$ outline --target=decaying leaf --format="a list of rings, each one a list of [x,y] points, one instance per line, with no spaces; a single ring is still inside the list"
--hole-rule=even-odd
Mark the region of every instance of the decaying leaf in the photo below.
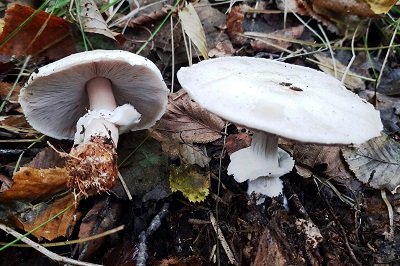
[[[352,148],[342,148],[343,155],[350,168],[361,182],[366,183],[375,188],[381,189],[386,188],[395,194],[400,185],[400,144],[386,135],[382,135],[382,136],[372,139],[367,142]]]
[[[170,141],[172,140],[183,143],[208,143],[216,140],[222,137],[221,131],[224,126],[224,120],[200,107],[197,103],[193,102],[184,90],[181,90],[175,93],[170,94],[169,98],[167,111],[160,121],[157,129],[156,130],[163,139]]]
[[[21,138],[35,138],[37,137],[41,134],[32,128],[30,126],[23,115],[10,115],[8,116],[0,116],[0,136],[2,136],[10,138],[20,137]]]
[[[181,9],[178,14],[184,31],[189,37],[200,53],[204,57],[202,58],[208,59],[208,54],[207,43],[205,33],[201,22],[199,17],[196,12],[196,11],[190,2],[187,6]]]
[[[80,7],[81,11],[80,15],[82,19],[82,22],[84,29],[85,32],[89,32],[94,33],[101,34],[109,38],[116,40],[113,34],[107,25],[96,5],[96,3],[92,0],[81,0],[80,3]]]
[[[19,29],[15,35],[11,35],[17,28],[36,11],[28,6],[23,6],[18,4],[14,4],[7,7],[5,18],[5,25],[0,37],[0,53],[4,55],[39,55],[46,56],[52,59],[58,59],[75,52],[75,46],[72,38],[70,34],[70,23],[63,19],[41,11],[31,18],[25,26]]]
[[[196,164],[202,167],[207,166],[211,159],[207,155],[204,147],[197,146],[192,144],[188,144],[173,142],[162,142],[161,144],[164,152],[165,152],[174,157],[179,157],[183,163],[192,165]]]
[[[239,133],[237,134],[231,134],[226,137],[225,146],[225,148],[227,152],[229,155],[239,150],[250,146],[251,142],[251,138],[249,134],[245,133]]]
[[[346,65],[345,67],[342,63],[335,59],[335,66],[334,66],[333,62],[331,57],[327,57],[321,54],[314,54],[314,57],[319,61],[318,66],[321,70],[329,75],[334,76],[335,76],[334,68],[336,66],[337,78],[338,80],[342,80],[344,74],[346,70]],[[346,75],[346,77],[344,81],[345,86],[351,90],[353,91],[357,89],[365,90],[365,84],[363,80],[359,77],[358,78],[357,74],[349,70]]]
[[[102,233],[115,227],[116,224],[120,217],[122,211],[122,207],[120,203],[112,201],[110,197],[105,197],[107,198],[102,198],[96,202],[92,209],[90,210],[82,220],[79,231],[79,238],[83,238],[88,237]],[[90,258],[101,246],[108,238],[103,237],[90,241],[81,243],[77,245],[74,251],[76,257],[80,260],[86,260]]]
[[[119,170],[129,189],[131,194],[140,197],[144,197],[147,199],[154,199],[159,200],[170,195],[168,180],[168,156],[162,152],[160,144],[155,140],[148,137],[147,132],[135,132],[133,133],[121,135],[118,147],[119,163],[120,165]],[[118,184],[111,190],[122,198],[126,198],[126,194],[120,183],[116,183]]]
[[[48,202],[42,202],[34,206],[29,210],[22,213],[18,219],[22,228],[26,231],[29,231],[47,221],[52,217],[63,211],[64,209],[69,208],[55,219],[47,223],[31,233],[39,239],[44,238],[50,241],[61,236],[63,237],[68,236],[73,232],[73,228],[77,219],[79,218],[76,214],[76,208],[77,206],[75,196],[71,193],[69,193],[61,198],[57,198]]]
[[[215,8],[210,4],[208,0],[200,0],[193,5],[199,17],[203,27],[207,41],[208,53],[209,57],[218,57],[223,56],[232,55],[235,51],[230,40],[228,36],[223,29],[224,29],[225,25],[226,15]]]
[[[23,200],[31,201],[41,199],[50,195],[52,195],[62,190],[66,189],[66,184],[68,177],[68,173],[65,168],[37,169],[29,167],[22,167],[19,171],[14,174],[13,179],[13,183],[11,187],[7,190],[1,193],[0,194],[0,201]]]
[[[292,45],[287,39],[291,39],[296,40],[301,36],[304,30],[304,26],[296,24],[282,29],[282,25],[276,23],[266,22],[263,18],[259,18],[255,21],[254,17],[246,17],[245,14],[249,8],[245,5],[234,7],[228,15],[226,24],[227,26],[227,31],[233,42],[237,45],[244,45],[249,42],[254,51],[260,51],[277,52],[284,51]],[[271,14],[271,20],[273,18]]]
[[[46,169],[59,167],[60,168],[64,167],[65,163],[65,158],[61,157],[59,153],[55,151],[52,147],[47,147],[43,149],[31,160],[27,166],[38,169]]]
[[[295,223],[297,228],[300,232],[304,233],[306,242],[306,248],[310,250],[316,249],[321,242],[322,242],[323,238],[318,227],[313,223],[311,219],[306,220],[301,218],[298,218]]]
[[[326,146],[307,144],[300,144],[295,146],[293,152],[293,156],[296,162],[296,168],[300,175],[307,178],[311,176],[313,172],[317,172],[322,173],[328,177],[334,178],[345,179],[352,178],[351,172],[349,173],[340,153],[340,147],[330,146]]]
[[[203,202],[209,193],[209,189],[210,183],[209,173],[206,174],[200,173],[198,167],[191,165],[183,164],[179,166],[171,166],[170,176],[169,179],[170,183],[170,187],[172,192],[181,191],[185,197],[189,199],[190,202]]]
[[[0,82],[0,95],[1,99],[5,99],[11,90],[13,86],[13,84],[5,82]],[[10,103],[18,103],[18,97],[20,89],[20,87],[17,83],[16,85],[10,96],[8,100],[9,100]]]

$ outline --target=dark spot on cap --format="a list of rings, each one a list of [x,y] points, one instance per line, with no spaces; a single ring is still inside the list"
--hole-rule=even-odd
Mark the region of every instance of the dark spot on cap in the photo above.
[[[300,88],[295,86],[290,86],[289,89],[296,91],[304,91]]]
[[[292,83],[286,82],[280,82],[279,85],[288,87],[292,85]]]

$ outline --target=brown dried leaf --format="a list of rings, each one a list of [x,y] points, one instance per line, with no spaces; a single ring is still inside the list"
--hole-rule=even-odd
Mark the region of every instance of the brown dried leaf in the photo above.
[[[42,149],[32,160],[27,166],[38,169],[46,169],[58,167],[62,168],[65,164],[65,158],[61,157],[60,154],[50,147],[45,147],[47,148]]]
[[[65,168],[37,169],[29,167],[22,167],[19,171],[14,174],[13,179],[13,183],[10,189],[0,193],[0,201],[23,200],[31,201],[40,199],[56,193],[66,188],[66,184],[68,177],[68,173]]]
[[[0,37],[0,43],[6,41],[0,48],[0,54],[7,55],[16,55],[20,56],[29,55],[39,55],[48,57],[52,59],[58,59],[75,52],[75,47],[74,42],[70,34],[70,23],[64,19],[54,16],[42,11],[40,11],[22,28],[10,39],[7,42],[6,39],[12,35],[9,35],[36,11],[29,7],[16,4],[12,4],[6,11],[4,28]]]
[[[66,196],[56,199],[50,203],[44,202],[35,205],[31,210],[24,212],[18,220],[21,224],[21,226],[25,231],[29,231],[47,221],[52,217],[72,205],[69,209],[59,216],[31,233],[39,239],[44,238],[50,241],[58,237],[63,237],[68,236],[72,233],[74,225],[78,217],[76,217],[76,204],[74,195],[69,192]]]
[[[197,103],[193,102],[185,91],[181,90],[170,95],[166,114],[162,118],[156,131],[163,139],[183,143],[208,143],[217,140],[222,136],[220,132],[224,125],[224,120],[200,107]]]
[[[94,33],[101,34],[105,36],[114,40],[116,40],[113,34],[110,29],[109,29],[96,4],[93,0],[81,0],[80,3],[81,12],[80,15],[82,19],[82,22],[84,29],[85,32],[89,32]]]
[[[13,86],[13,84],[5,82],[0,82],[0,95],[1,99],[5,99],[8,94],[11,90]],[[12,93],[9,99],[9,102],[12,103],[18,103],[18,97],[20,89],[20,86],[17,84]]]
[[[249,134],[245,133],[239,133],[237,134],[231,134],[226,137],[225,146],[225,148],[227,152],[229,155],[239,150],[250,146],[251,142],[251,138]]]
[[[292,43],[283,39],[291,39],[295,40],[299,38],[303,33],[304,29],[304,25],[299,25],[292,27],[287,27],[286,29],[278,30],[266,34],[254,32],[245,32],[244,35],[255,39],[250,41],[251,47],[256,51],[260,51],[279,52],[284,50],[290,47]]]
[[[348,170],[342,158],[341,153],[340,147],[330,146],[325,146],[306,144],[301,144],[299,145],[295,145],[293,153],[293,156],[296,162],[296,165],[305,166],[310,170],[319,172],[329,177],[343,179],[347,179],[352,177],[352,174]],[[299,174],[304,174],[304,177],[310,177],[304,169],[300,169]]]
[[[0,128],[1,132],[0,135],[5,137],[12,138],[18,137],[23,138],[35,138],[37,137],[41,134],[32,128],[30,126],[27,122],[25,116],[21,115],[11,115],[9,116],[0,116]]]
[[[232,55],[235,51],[230,40],[228,36],[223,29],[224,29],[225,25],[226,15],[217,9],[212,7],[208,0],[202,0],[194,4],[195,9],[199,17],[204,29],[207,41],[207,45],[209,49],[208,55],[211,57],[218,57],[223,56]]]
[[[93,207],[85,216],[82,221],[79,232],[79,238],[83,238],[91,236],[102,233],[115,227],[116,223],[119,219],[121,214],[122,208],[121,204],[113,201],[108,197],[99,200]],[[73,252],[78,255],[78,260],[86,260],[92,256],[100,247],[107,239],[103,237],[97,239],[78,244]]]
[[[282,265],[287,265],[287,260],[285,251],[281,246],[277,238],[273,232],[266,226],[260,239],[258,247],[256,256],[254,261],[254,265],[273,265],[278,266]]]

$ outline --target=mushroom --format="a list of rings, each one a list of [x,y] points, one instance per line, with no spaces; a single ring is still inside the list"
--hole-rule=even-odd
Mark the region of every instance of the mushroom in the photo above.
[[[134,130],[146,129],[154,125],[161,117],[166,110],[168,90],[157,67],[148,59],[126,51],[114,50],[96,50],[74,54],[40,68],[37,72],[32,74],[20,93],[19,100],[28,121],[33,128],[51,137],[58,139],[74,139],[74,146],[71,150],[66,165],[71,177],[69,186],[78,189],[85,194],[88,190],[106,191],[114,185],[118,172],[116,164],[116,150],[119,134]]]
[[[289,154],[278,147],[279,137],[307,143],[332,144],[359,144],[379,135],[383,127],[380,118],[379,112],[370,104],[345,88],[338,80],[319,71],[305,67],[261,58],[239,57],[222,57],[222,58],[207,60],[188,67],[181,68],[177,74],[179,82],[192,98],[204,108],[227,120],[255,130],[250,147],[242,149],[231,154],[231,162],[228,167],[228,174],[233,175],[236,181],[241,182],[249,180],[248,194],[254,192],[269,196],[278,196],[282,189],[282,183],[279,177],[291,171],[294,165],[294,161]]]

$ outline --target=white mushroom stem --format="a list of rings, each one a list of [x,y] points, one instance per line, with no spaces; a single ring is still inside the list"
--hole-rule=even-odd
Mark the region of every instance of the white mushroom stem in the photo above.
[[[261,176],[273,176],[278,177],[290,172],[294,165],[294,161],[288,153],[278,148],[278,136],[259,131],[254,134],[252,139],[251,146],[233,153],[230,155],[231,162],[228,167],[228,174],[233,175],[236,181],[241,182],[256,179]]]
[[[112,85],[110,80],[106,78],[101,77],[97,77],[90,80],[86,83],[86,90],[88,95],[89,101],[89,105],[90,111],[100,112],[104,111],[113,112],[117,106],[112,89]],[[90,141],[91,137],[97,135],[109,138],[111,137],[113,141],[115,146],[117,146],[119,135],[117,126],[115,124],[108,121],[104,118],[93,118],[95,119],[90,119],[86,125],[84,125],[84,143]]]
[[[268,165],[274,168],[279,167],[278,160],[278,136],[272,134],[261,132],[255,132],[253,135],[251,144],[250,148],[252,149],[254,153],[264,157]]]
[[[87,82],[86,86],[86,90],[88,94],[90,109],[87,114],[80,118],[77,123],[77,129],[74,140],[75,144],[88,143],[94,135],[112,139],[116,148],[118,142],[119,134],[129,131],[132,126],[140,122],[141,115],[132,105],[126,104],[117,107],[110,80],[100,77],[96,77]]]

